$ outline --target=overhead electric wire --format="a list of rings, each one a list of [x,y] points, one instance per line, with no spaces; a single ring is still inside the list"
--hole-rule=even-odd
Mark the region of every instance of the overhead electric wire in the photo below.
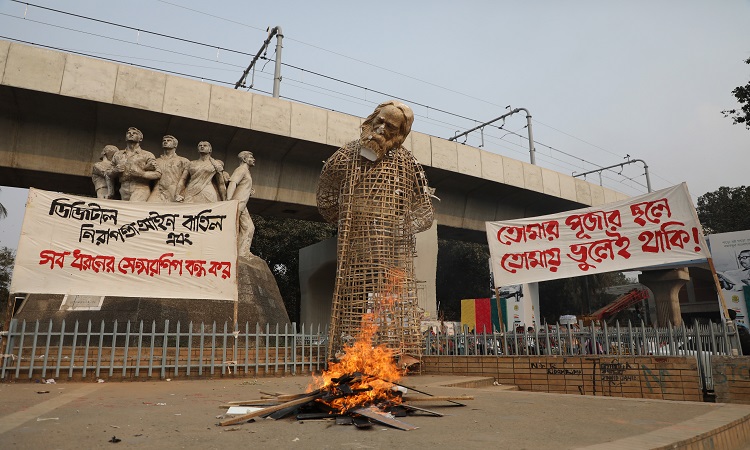
[[[285,39],[295,42],[329,53],[379,69],[435,87],[475,100],[491,105],[503,108],[503,106],[489,101],[485,99],[480,98],[458,91],[412,76],[356,58],[346,55],[296,39],[289,37],[285,37]],[[163,0],[155,0],[172,6],[188,10],[200,14],[257,30],[261,30],[260,28],[241,23],[236,21],[215,15],[187,7]]]
[[[100,57],[85,53],[69,49],[32,42],[6,36],[0,35],[0,39],[4,39],[26,44],[65,52],[104,60],[133,66],[177,75],[209,81],[222,84],[234,85],[234,83],[185,73],[148,66],[114,59],[110,58]]]
[[[10,0],[13,2],[79,18],[144,33],[206,47],[213,49],[221,50],[248,56],[253,56],[252,54],[245,52],[215,45],[178,37],[162,33],[137,28],[130,26],[60,10],[17,0]],[[368,91],[394,98],[419,106],[476,123],[480,123],[479,120],[471,118],[437,108],[418,102],[353,83],[307,69],[302,68],[288,63],[281,64],[297,70],[305,72],[337,82]],[[243,67],[238,65],[232,64],[175,51],[151,46],[84,31],[47,23],[31,19],[25,19],[36,23],[91,35],[130,44],[167,52],[178,54],[184,56],[205,60],[235,67]],[[423,80],[383,68],[376,65],[348,57],[345,55],[340,55],[371,66],[390,71],[399,75],[432,85],[439,88],[443,89],[492,104],[492,103],[450,89],[427,82]],[[219,80],[214,80],[209,78],[186,74],[174,71],[165,70],[127,62],[110,59],[108,60],[166,72],[185,76],[213,81],[224,84],[232,84]],[[601,168],[602,166],[568,153],[535,140],[534,142],[539,145],[561,153],[567,156]],[[534,121],[614,155],[614,153],[543,123],[536,120]],[[235,23],[236,22],[200,11],[189,8],[182,7],[191,11]],[[299,83],[334,92],[337,92],[316,85],[296,80]],[[425,117],[429,119],[433,122],[451,125],[447,122],[440,121],[436,119]],[[338,94],[358,99],[357,97],[339,92]],[[310,44],[292,39],[303,44],[318,48],[320,48]],[[161,2],[174,6],[183,7],[166,1]],[[0,14],[15,18],[19,17],[0,13]],[[319,49],[336,54],[324,48]],[[248,27],[260,30],[261,29],[249,26]],[[76,52],[76,53],[85,55],[84,53]],[[42,46],[41,44],[33,44]],[[46,46],[50,48],[56,47]],[[523,138],[524,137],[514,133]],[[366,99],[360,99],[366,101]]]
[[[220,50],[236,53],[248,56],[254,56],[253,54],[241,51],[204,43],[188,39],[173,36],[161,33],[142,29],[130,26],[95,18],[43,6],[19,0],[9,0],[12,2],[23,4],[41,9],[50,11],[83,19],[93,21],[123,28],[138,32],[142,32],[166,38],[180,41],[210,48]]]
[[[231,66],[237,68],[243,68],[244,66],[193,55],[173,50],[166,49],[149,45],[108,36],[76,29],[32,19],[26,19],[4,13],[0,13],[0,16],[5,16],[20,20],[26,21],[52,27],[65,30],[88,35],[102,38],[131,45],[134,45],[151,49],[175,54],[212,62],[214,63]]]

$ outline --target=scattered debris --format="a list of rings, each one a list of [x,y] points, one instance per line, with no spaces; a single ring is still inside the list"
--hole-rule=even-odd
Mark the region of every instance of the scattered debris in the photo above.
[[[50,378],[52,379],[48,379],[43,382],[46,384],[56,384],[56,383],[55,379],[54,379]]]
[[[104,380],[99,378],[99,379],[96,380],[98,384],[99,383],[103,383],[106,381]]]
[[[51,417],[49,418],[37,418],[36,422],[51,420],[59,420],[59,418],[57,417]]]
[[[115,436],[114,436],[107,442],[113,443],[117,443],[121,442],[121,439],[120,439]]]
[[[46,394],[50,393],[50,391],[37,391],[37,394]]]
[[[253,412],[262,410],[263,408],[244,406],[230,406],[225,415],[244,415]]]

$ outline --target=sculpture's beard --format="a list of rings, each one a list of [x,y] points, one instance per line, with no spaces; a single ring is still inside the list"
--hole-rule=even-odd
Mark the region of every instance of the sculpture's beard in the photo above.
[[[399,137],[398,134],[391,139],[386,139],[383,135],[376,132],[371,125],[363,125],[360,140],[362,147],[360,152],[362,156],[371,161],[376,161],[382,159],[389,150],[397,146]]]

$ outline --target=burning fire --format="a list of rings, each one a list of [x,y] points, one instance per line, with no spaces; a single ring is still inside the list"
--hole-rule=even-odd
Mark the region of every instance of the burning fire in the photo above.
[[[308,388],[308,392],[319,390],[331,393],[317,400],[338,411],[344,413],[351,409],[381,403],[392,405],[401,404],[401,397],[392,389],[402,376],[394,360],[394,351],[383,345],[373,346],[373,338],[378,329],[376,314],[368,313],[362,317],[363,326],[359,337],[353,344],[344,346],[344,354],[338,362],[331,363],[328,369],[319,376],[313,376],[313,382]]]

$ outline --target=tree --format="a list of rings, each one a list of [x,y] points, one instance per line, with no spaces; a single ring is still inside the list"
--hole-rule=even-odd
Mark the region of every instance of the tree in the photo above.
[[[704,194],[698,198],[697,207],[698,216],[706,234],[722,233],[735,231],[750,230],[750,213],[750,186],[740,186],[735,188],[721,187],[717,190]]]
[[[439,244],[436,287],[439,306],[438,314],[442,313],[447,321],[461,321],[461,299],[482,298],[491,297],[494,293],[490,291],[489,252],[488,245],[475,243],[440,239]],[[539,283],[540,311],[542,317],[549,323],[556,323],[561,314],[586,314],[596,310],[614,300],[614,295],[605,293],[606,288],[633,282],[620,272],[612,272],[581,277],[567,278]],[[588,300],[585,292],[588,285]]]
[[[722,111],[725,117],[731,117],[734,124],[745,124],[746,129],[750,129],[750,81],[745,85],[736,87],[732,92],[741,106],[740,110],[734,109],[726,110]],[[750,64],[750,57],[745,62],[746,64]]]
[[[581,315],[590,313],[613,301],[616,296],[605,292],[608,287],[631,283],[622,272],[609,272],[578,277],[553,280],[539,283],[540,314],[545,322],[552,324],[557,323],[560,315],[567,314]],[[588,300],[586,289],[588,287]]]
[[[436,281],[437,301],[440,304],[438,314],[442,314],[447,321],[460,321],[461,309],[460,299],[481,298],[491,297],[489,267],[489,252],[488,245],[468,242],[439,239],[438,244],[438,255]]]
[[[4,316],[7,306],[7,301],[9,297],[9,291],[10,283],[15,257],[15,251],[7,247],[0,247],[0,322]]]
[[[288,314],[291,321],[300,323],[299,251],[302,248],[332,237],[334,233],[335,227],[325,223],[252,215],[256,230],[251,247],[253,253],[264,260],[268,265],[276,280]]]

